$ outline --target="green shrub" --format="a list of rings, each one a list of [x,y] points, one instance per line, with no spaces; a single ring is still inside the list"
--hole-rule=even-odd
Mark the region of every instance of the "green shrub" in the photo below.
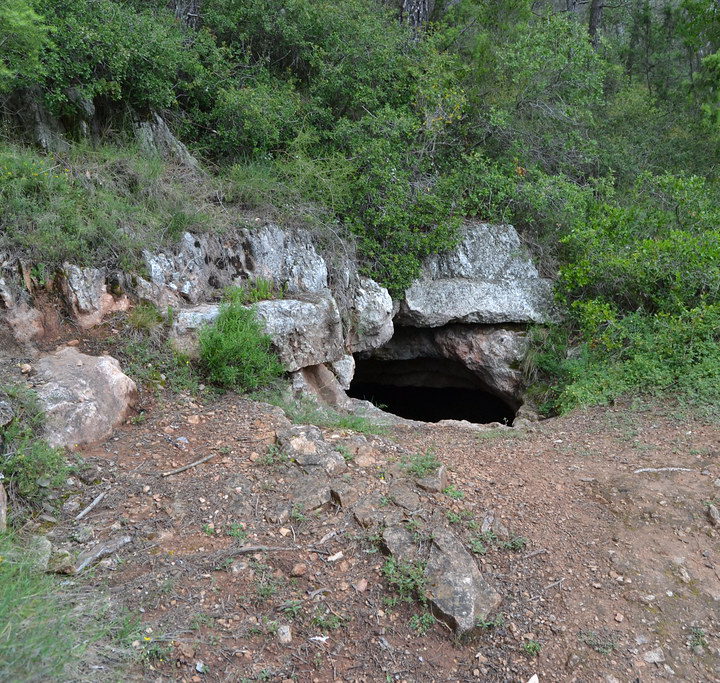
[[[604,404],[627,393],[671,396],[677,400],[703,407],[709,413],[719,415],[720,399],[720,303],[687,310],[675,315],[633,313],[599,329],[591,342],[582,342],[572,354],[547,355],[544,366],[560,381],[546,397],[546,410],[563,412],[581,405]]]
[[[32,391],[20,385],[0,387],[0,396],[7,396],[14,411],[14,417],[8,425],[0,430],[0,473],[14,503],[11,507],[14,516],[18,516],[25,506],[39,507],[45,499],[45,493],[63,484],[68,476],[70,469],[61,449],[50,447],[41,437],[40,433],[44,420],[44,416]]]
[[[18,81],[31,81],[39,77],[43,71],[40,59],[41,50],[48,42],[48,28],[41,17],[35,10],[34,3],[23,0],[5,0],[0,8],[0,92],[4,92],[17,85]]]
[[[245,391],[255,389],[265,385],[283,373],[283,368],[271,348],[271,339],[263,330],[254,310],[246,307],[236,301],[227,301],[221,305],[220,312],[216,321],[202,329],[199,336],[201,361],[210,381],[224,388]]]
[[[296,136],[300,119],[301,103],[300,99],[290,83],[274,79],[267,83],[259,83],[240,88],[234,88],[221,90],[215,107],[212,113],[217,128],[216,151],[221,155],[229,154],[233,156],[261,154],[287,146]]]

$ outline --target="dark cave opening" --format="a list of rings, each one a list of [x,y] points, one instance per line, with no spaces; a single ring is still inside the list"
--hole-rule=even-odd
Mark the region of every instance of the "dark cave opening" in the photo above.
[[[479,379],[459,363],[443,359],[418,358],[407,360],[380,361],[376,360],[356,360],[355,376],[347,393],[354,398],[367,400],[386,411],[407,419],[435,422],[445,419],[464,420],[478,424],[494,422],[511,424],[515,416],[515,410],[500,398],[488,392]]]

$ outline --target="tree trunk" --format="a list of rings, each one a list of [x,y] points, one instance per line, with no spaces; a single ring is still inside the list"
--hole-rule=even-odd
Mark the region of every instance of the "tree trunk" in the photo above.
[[[201,0],[173,0],[170,6],[174,11],[176,18],[186,26],[191,29],[196,30],[200,27],[200,18]]]
[[[578,0],[566,0],[566,11],[570,13],[577,13],[579,8],[578,7]]]
[[[594,49],[597,49],[599,44],[599,32],[602,22],[602,17],[604,6],[604,0],[592,0],[590,9],[589,28],[589,33],[592,45]]]
[[[427,23],[434,8],[435,0],[401,0],[401,19],[414,28],[418,28]]]

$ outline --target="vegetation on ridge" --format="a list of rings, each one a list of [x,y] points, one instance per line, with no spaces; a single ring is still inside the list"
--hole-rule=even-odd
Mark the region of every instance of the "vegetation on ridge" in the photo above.
[[[205,0],[198,16],[175,15],[165,2],[126,0],[11,0],[0,8],[0,80],[4,145],[0,153],[1,248],[17,250],[50,269],[66,258],[131,265],[142,246],[172,241],[185,229],[219,229],[238,209],[301,215],[310,227],[328,223],[356,234],[364,270],[398,293],[415,277],[422,257],[452,246],[462,218],[514,222],[549,274],[558,273],[557,294],[567,319],[558,329],[539,334],[529,368],[539,400],[550,410],[610,400],[626,391],[663,392],[679,384],[681,397],[715,406],[719,397],[718,329],[718,156],[720,16],[712,0],[651,0],[602,8],[602,17],[576,2],[518,0],[439,2],[419,26],[398,19],[398,6],[378,0],[286,0],[281,7],[268,0]],[[135,123],[158,111],[181,139],[215,174],[188,182],[169,165],[123,145]],[[71,146],[44,156],[17,145],[20,110],[31,101],[60,123]]]

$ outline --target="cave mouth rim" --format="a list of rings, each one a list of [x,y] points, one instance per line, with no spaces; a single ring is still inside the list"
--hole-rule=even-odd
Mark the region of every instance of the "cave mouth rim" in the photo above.
[[[355,373],[347,391],[348,397],[368,401],[380,410],[404,419],[435,423],[445,420],[467,421],[473,424],[483,425],[495,423],[511,426],[518,413],[518,407],[491,391],[484,381],[460,362],[451,359],[422,357],[398,360],[365,359],[356,357]],[[442,373],[451,370],[447,376]]]

